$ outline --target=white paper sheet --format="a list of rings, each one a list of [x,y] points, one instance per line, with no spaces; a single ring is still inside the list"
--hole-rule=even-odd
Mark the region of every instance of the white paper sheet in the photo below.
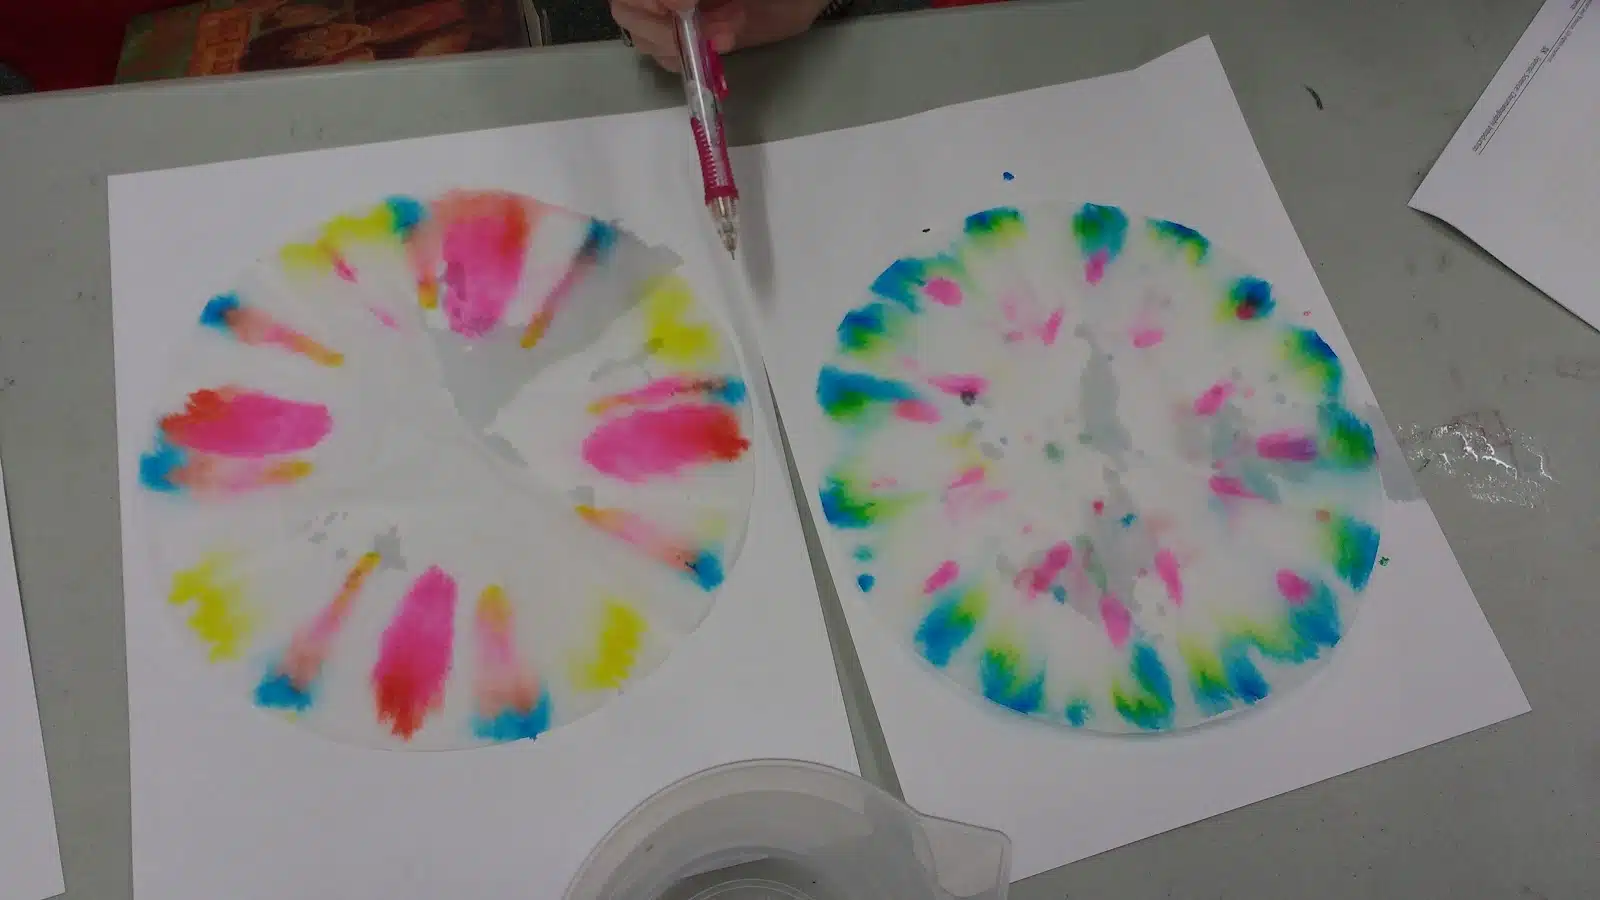
[[[32,670],[21,605],[19,583],[14,560],[4,488],[4,475],[0,470],[0,900],[39,900],[62,893],[65,889]]]
[[[655,672],[595,713],[529,741],[458,753],[385,752],[340,745],[274,720],[205,681],[205,674],[167,617],[145,548],[135,477],[138,455],[173,342],[189,334],[201,305],[246,264],[301,229],[399,191],[423,195],[454,186],[514,190],[605,218],[684,257],[684,273],[713,304],[726,304],[720,286],[731,273],[694,193],[694,160],[680,111],[570,122],[117,177],[110,184],[115,336],[130,704],[134,886],[140,900],[312,897],[558,897],[588,852],[631,807],[674,780],[719,763],[758,757],[798,758],[858,770],[799,524],[765,393],[757,391],[759,474],[746,542],[706,621]]]
[[[850,547],[826,526],[816,497],[827,422],[814,397],[818,366],[830,356],[840,316],[859,303],[872,279],[928,229],[952,227],[970,212],[1049,199],[1106,202],[1191,225],[1232,253],[1256,264],[1280,297],[1292,297],[1343,360],[1353,406],[1372,396],[1258,154],[1209,39],[1200,40],[1130,73],[966,104],[896,121],[740,151],[734,163],[764,190],[762,218],[771,230],[747,249],[767,360],[790,440],[905,797],[922,812],[1002,829],[1015,843],[1013,878],[1026,876],[1361,767],[1526,712],[1529,707],[1437,524],[1402,467],[1383,518],[1381,553],[1391,561],[1376,570],[1359,618],[1326,670],[1302,688],[1231,721],[1170,736],[1121,740],[1071,732],[1009,714],[944,680],[876,622],[853,581]]]
[[[1600,263],[1593,250],[1600,241],[1600,91],[1600,11],[1588,0],[1547,0],[1409,202],[1411,207],[1449,223],[1547,295],[1596,328],[1600,328]]]

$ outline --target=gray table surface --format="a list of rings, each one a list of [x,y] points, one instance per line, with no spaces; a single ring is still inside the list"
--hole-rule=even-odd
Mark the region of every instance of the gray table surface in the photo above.
[[[1510,722],[1029,879],[1013,889],[1015,898],[1414,898],[1563,900],[1600,897],[1600,603],[1600,494],[1593,463],[1600,436],[1600,336],[1444,227],[1406,209],[1406,200],[1537,9],[1536,0],[1087,0],[1080,3],[1024,4],[863,20],[732,60],[734,137],[740,144],[859,124],[955,102],[1126,69],[1207,32],[1213,36],[1268,168],[1423,488],[1535,708]],[[216,80],[0,100],[0,443],[70,898],[130,897],[129,789],[105,186],[108,174],[675,104],[674,85],[634,66],[620,46],[594,45],[286,75]],[[866,773],[894,786],[834,597],[825,602]]]

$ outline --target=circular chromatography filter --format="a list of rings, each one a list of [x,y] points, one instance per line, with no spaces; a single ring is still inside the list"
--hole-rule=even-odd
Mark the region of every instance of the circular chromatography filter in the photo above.
[[[753,484],[750,409],[735,350],[679,273],[679,259],[603,221],[522,196],[498,191],[453,191],[431,199],[395,197],[325,223],[256,262],[226,291],[199,306],[190,338],[176,355],[139,464],[144,520],[171,616],[206,662],[195,676],[217,679],[238,698],[346,743],[398,749],[448,749],[533,737],[594,710],[661,662],[704,618],[742,543]]]
[[[1349,627],[1375,562],[1383,497],[1371,425],[1347,404],[1342,364],[1308,319],[1241,263],[1192,228],[1102,204],[989,209],[888,266],[838,325],[834,353],[819,372],[816,396],[831,426],[819,502],[873,616],[934,669],[998,705],[1063,726],[1113,733],[1170,731],[1225,716],[1292,688],[1323,664]]]

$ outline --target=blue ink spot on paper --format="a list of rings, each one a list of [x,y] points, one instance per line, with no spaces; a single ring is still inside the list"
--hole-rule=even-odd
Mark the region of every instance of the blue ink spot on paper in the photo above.
[[[166,493],[179,493],[183,488],[171,479],[173,474],[186,464],[186,453],[166,440],[164,436],[157,436],[155,447],[149,452],[141,456],[139,467],[141,483],[149,490]]]
[[[203,309],[199,320],[202,325],[226,332],[228,331],[227,316],[240,308],[241,303],[236,293],[224,293],[216,296],[209,300]]]
[[[701,552],[694,561],[688,564],[687,569],[691,577],[702,589],[710,591],[720,586],[724,579],[724,570],[719,558],[712,552]]]
[[[1133,513],[1128,513],[1121,517],[1120,524],[1125,528],[1131,527],[1131,526],[1137,519],[1137,515]]]
[[[1015,175],[1009,171],[1005,171],[1002,176],[1005,181],[1009,182],[1015,180]]]
[[[533,709],[525,712],[507,708],[492,718],[473,716],[472,727],[474,736],[483,740],[502,742],[536,738],[549,728],[551,714],[548,693],[541,693],[540,699]]]
[[[866,592],[870,592],[873,588],[875,584],[875,578],[872,574],[863,573],[858,576],[856,580],[861,591]]]
[[[295,686],[291,678],[287,674],[280,673],[275,665],[256,687],[254,694],[255,704],[265,708],[303,712],[311,706],[314,698],[309,691],[304,691]]]
[[[1072,727],[1083,727],[1091,717],[1092,713],[1091,706],[1084,700],[1075,700],[1067,706],[1065,713],[1066,719]]]
[[[747,389],[743,380],[736,378],[727,378],[716,392],[717,398],[730,405],[736,405],[743,402],[747,396]]]
[[[408,238],[418,225],[425,219],[427,214],[424,206],[418,201],[410,197],[397,196],[387,199],[386,204],[392,217],[396,233],[403,239]]]
[[[871,292],[897,302],[912,312],[917,312],[918,304],[914,291],[926,283],[926,266],[921,260],[905,258],[893,263],[878,276],[871,286]]]

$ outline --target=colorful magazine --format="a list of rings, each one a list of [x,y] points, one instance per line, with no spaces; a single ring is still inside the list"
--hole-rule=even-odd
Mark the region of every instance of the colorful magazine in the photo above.
[[[238,73],[377,60],[410,58],[529,46],[532,42],[518,0],[210,0],[138,16],[129,23],[116,78],[121,83],[202,75]]]

